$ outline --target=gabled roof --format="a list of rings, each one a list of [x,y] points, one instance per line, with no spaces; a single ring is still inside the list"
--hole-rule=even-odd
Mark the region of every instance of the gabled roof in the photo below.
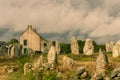
[[[28,25],[28,28],[19,36],[22,36],[29,28],[30,30],[31,28],[34,33],[35,33],[41,38],[48,42],[47,40],[43,38],[40,34],[36,32],[36,30],[32,29],[32,28],[32,25]]]

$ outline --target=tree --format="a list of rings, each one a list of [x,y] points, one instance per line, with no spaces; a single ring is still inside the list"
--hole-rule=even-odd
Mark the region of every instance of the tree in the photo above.
[[[78,40],[79,50],[80,53],[83,53],[83,49],[85,42],[86,41]]]
[[[65,53],[71,53],[70,44],[68,43],[62,43],[60,44],[61,48],[61,53],[67,54]]]
[[[20,42],[16,39],[14,38],[12,39],[8,42],[7,43],[8,45],[11,44],[19,43]]]

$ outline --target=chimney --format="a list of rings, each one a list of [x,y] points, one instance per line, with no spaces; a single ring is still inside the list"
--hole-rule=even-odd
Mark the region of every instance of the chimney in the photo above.
[[[32,25],[28,25],[28,30],[32,30]]]

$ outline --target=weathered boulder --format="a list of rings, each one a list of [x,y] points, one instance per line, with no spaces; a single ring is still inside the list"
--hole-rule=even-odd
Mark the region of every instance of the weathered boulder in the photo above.
[[[48,62],[51,66],[55,66],[53,65],[57,64],[57,55],[56,50],[54,46],[51,46],[51,47],[48,53],[47,60],[48,58]]]
[[[111,72],[111,80],[120,80],[120,68],[117,68],[115,69]]]
[[[75,73],[73,77],[74,79],[71,80],[86,80],[90,79],[90,76],[86,70],[85,67],[81,66],[82,67],[77,67]]]
[[[26,73],[32,70],[32,64],[28,63],[25,63],[24,66],[24,75],[28,74]]]
[[[107,52],[111,52],[115,44],[114,42],[107,42],[105,46],[106,46],[106,50]]]
[[[40,69],[38,68],[42,67],[44,57],[42,55],[38,58],[37,62],[34,63],[34,68],[36,69]]]
[[[76,71],[76,75],[80,75],[84,73],[85,72],[85,68],[83,67],[79,67]]]
[[[71,52],[76,55],[79,55],[79,48],[78,44],[77,39],[76,37],[72,37],[71,40]]]
[[[18,68],[15,66],[6,66],[5,64],[5,70],[4,68],[3,72],[12,73],[16,71],[17,71]]]
[[[30,55],[34,55],[36,53],[30,48],[27,49],[27,54]]]
[[[63,56],[63,67],[65,67],[69,68],[73,67],[73,66],[75,62],[73,59],[66,56]]]
[[[93,43],[91,39],[87,39],[84,46],[83,51],[85,55],[92,55],[94,52],[94,48]]]
[[[61,49],[60,44],[60,42],[58,41],[56,41],[56,45],[55,46],[57,54],[60,54]]]

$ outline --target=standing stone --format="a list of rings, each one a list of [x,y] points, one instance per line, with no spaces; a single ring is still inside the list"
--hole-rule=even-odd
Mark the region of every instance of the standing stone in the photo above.
[[[53,42],[50,40],[49,40],[47,48],[48,48],[48,51],[51,47],[52,45],[53,47]]]
[[[96,72],[99,74],[105,73],[106,69],[106,66],[109,64],[107,55],[106,54],[106,53],[101,51],[101,48],[99,51],[99,55],[96,61]]]
[[[109,65],[108,58],[105,52],[101,51],[101,48],[99,51],[99,54],[96,61],[96,71],[90,80],[104,80],[106,70],[107,68],[108,63]]]
[[[117,57],[120,56],[120,39],[114,46],[112,50],[112,53],[113,57]]]
[[[114,58],[117,57],[119,57],[120,55],[120,45],[115,45],[112,50],[112,54]]]
[[[61,49],[60,44],[60,42],[58,41],[56,41],[56,45],[55,46],[57,54],[60,54]]]
[[[76,37],[72,37],[71,40],[71,52],[76,55],[79,55],[79,48],[78,44],[77,39]]]
[[[47,58],[48,58],[48,64],[49,64],[53,67],[57,62],[57,55],[56,50],[54,46],[51,46],[50,50],[49,50]]]
[[[105,46],[106,46],[106,50],[107,52],[111,52],[115,44],[114,42],[107,42]]]
[[[11,57],[20,57],[22,54],[22,45],[18,44],[16,44],[12,46],[10,53],[11,53]]]
[[[13,45],[9,45],[8,48],[8,56],[12,55],[11,54],[11,49]]]
[[[91,39],[87,39],[84,46],[83,51],[85,55],[92,55],[94,52],[94,48],[93,43]]]

